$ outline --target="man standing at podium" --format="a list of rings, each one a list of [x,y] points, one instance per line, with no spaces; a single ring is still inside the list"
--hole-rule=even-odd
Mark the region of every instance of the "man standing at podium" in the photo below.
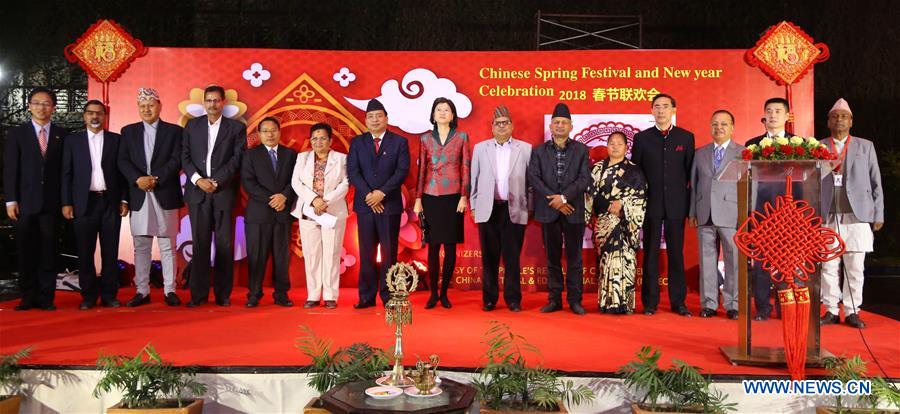
[[[839,99],[828,113],[828,127],[832,136],[822,141],[832,152],[840,163],[830,174],[823,178],[822,189],[822,214],[828,227],[836,230],[845,241],[846,251],[841,257],[823,263],[821,276],[822,300],[827,310],[820,320],[822,325],[840,323],[838,303],[842,298],[846,324],[856,328],[865,328],[865,323],[857,316],[863,299],[864,261],[866,252],[873,251],[873,231],[880,230],[884,222],[884,200],[880,170],[872,141],[849,135],[853,122],[853,116],[848,104],[844,99]],[[843,268],[843,293],[840,284],[839,268]]]
[[[713,113],[711,121],[711,130],[713,142],[698,149],[695,156],[691,173],[691,193],[689,220],[691,226],[697,228],[699,247],[701,312],[700,316],[706,318],[716,315],[719,302],[718,260],[720,249],[723,253],[725,266],[724,273],[724,286],[722,290],[722,306],[729,319],[738,319],[738,278],[737,274],[738,252],[733,239],[737,225],[737,188],[734,182],[719,182],[714,178],[725,169],[729,161],[737,158],[744,147],[732,141],[734,129],[734,117],[728,110],[718,110]]]
[[[763,139],[770,139],[774,141],[780,138],[789,138],[794,135],[785,131],[785,125],[789,117],[790,109],[788,101],[779,97],[774,97],[767,100],[764,105],[764,116],[761,121],[765,124],[766,133],[748,140],[745,144],[746,148],[752,145],[759,145]],[[754,321],[764,321],[769,319],[772,309],[770,294],[771,281],[768,272],[764,271],[760,262],[754,262],[750,277],[756,310]],[[758,183],[755,194],[756,194],[755,210],[762,211],[765,203],[770,202],[774,204],[775,197],[784,193],[784,182],[774,182],[772,183]],[[800,199],[798,192],[799,186],[794,191],[795,199]]]

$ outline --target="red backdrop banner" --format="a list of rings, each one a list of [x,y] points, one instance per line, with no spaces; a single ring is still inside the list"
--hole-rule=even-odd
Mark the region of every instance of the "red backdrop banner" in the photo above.
[[[736,116],[735,140],[740,143],[763,132],[761,121],[764,100],[785,94],[783,89],[743,61],[744,50],[631,50],[531,52],[406,52],[180,48],[152,48],[110,87],[111,131],[139,120],[136,104],[137,88],[152,87],[159,91],[163,105],[162,119],[183,125],[188,119],[203,115],[202,88],[214,83],[227,88],[225,115],[247,123],[249,146],[257,145],[256,124],[266,116],[277,116],[283,121],[282,143],[301,151],[309,150],[309,126],[326,121],[334,127],[333,149],[347,153],[350,139],[364,131],[364,110],[367,100],[378,97],[387,108],[391,130],[408,138],[413,164],[418,150],[418,135],[431,129],[428,112],[434,99],[443,95],[456,103],[461,131],[467,131],[473,144],[490,138],[491,115],[496,105],[505,104],[513,114],[515,137],[536,145],[546,138],[548,117],[557,102],[567,102],[573,114],[573,136],[602,153],[608,134],[619,129],[631,137],[637,131],[651,126],[650,99],[661,91],[677,98],[676,124],[695,133],[697,147],[711,142],[709,120],[713,111],[726,108]],[[464,244],[460,245],[454,286],[464,289],[480,288],[481,264],[477,228],[468,216]],[[544,289],[547,275],[539,225],[528,225],[522,260],[522,280],[525,290]],[[425,261],[417,220],[411,212],[417,166],[412,165],[403,189],[407,209],[400,232],[400,260]],[[808,137],[813,131],[813,76],[807,76],[793,87],[795,133]],[[358,256],[355,217],[351,215],[343,244],[341,286],[356,286]],[[235,210],[239,284],[246,280],[242,200]],[[685,252],[689,284],[696,286],[698,256],[695,232],[688,229]],[[295,226],[292,247],[291,279],[294,286],[304,285],[302,250]],[[585,289],[596,289],[596,262],[593,251],[585,245]],[[177,243],[181,258],[190,257],[190,223],[185,215]],[[123,226],[121,256],[127,260],[132,256],[127,224]],[[92,99],[101,93],[100,84],[90,79],[89,94]]]

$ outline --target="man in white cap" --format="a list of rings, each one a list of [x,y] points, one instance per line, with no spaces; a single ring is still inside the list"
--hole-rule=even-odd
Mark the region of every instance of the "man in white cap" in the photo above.
[[[123,127],[118,162],[119,168],[129,184],[129,204],[131,211],[130,225],[134,246],[136,295],[125,304],[130,308],[150,303],[150,291],[149,287],[152,243],[156,236],[160,255],[166,305],[178,306],[181,302],[175,291],[176,262],[174,252],[179,220],[179,210],[183,205],[180,179],[182,127],[160,120],[161,100],[156,90],[149,88],[139,88],[137,102],[139,115],[142,121]]]
[[[841,97],[828,112],[828,127],[832,136],[822,141],[833,153],[840,164],[822,182],[822,215],[826,220],[826,225],[839,233],[846,245],[845,253],[840,257],[824,263],[822,267],[822,300],[827,310],[820,321],[823,325],[840,323],[838,304],[842,299],[846,323],[856,328],[865,328],[865,323],[857,316],[863,299],[864,261],[866,252],[873,251],[873,231],[879,231],[884,223],[884,198],[880,171],[873,143],[869,140],[849,135],[853,122],[853,115],[847,102]],[[844,269],[843,292],[840,283],[840,269]]]

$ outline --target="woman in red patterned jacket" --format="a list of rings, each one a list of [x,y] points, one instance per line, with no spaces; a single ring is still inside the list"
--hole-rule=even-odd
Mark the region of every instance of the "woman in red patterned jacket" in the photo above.
[[[457,130],[458,119],[454,102],[442,97],[434,101],[431,113],[431,123],[435,126],[432,131],[421,135],[418,161],[419,171],[414,212],[418,214],[424,212],[425,220],[428,224],[428,264],[431,294],[425,309],[433,309],[439,300],[443,308],[452,308],[446,292],[455,269],[456,253],[456,244],[464,242],[463,220],[470,188],[470,165],[471,155],[467,134]],[[441,271],[440,254],[440,246],[444,247],[443,271]],[[438,295],[438,275],[442,275],[440,286],[440,295]]]

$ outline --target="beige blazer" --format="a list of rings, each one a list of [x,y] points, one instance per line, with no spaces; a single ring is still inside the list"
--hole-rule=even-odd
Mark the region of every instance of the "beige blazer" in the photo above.
[[[326,212],[340,219],[348,217],[348,210],[345,198],[348,192],[349,185],[346,166],[347,155],[333,150],[329,153],[325,171],[324,188],[324,194],[323,198],[328,205]],[[292,187],[298,196],[297,204],[291,214],[298,218],[302,218],[302,206],[310,205],[317,196],[313,189],[315,155],[312,150],[298,154],[291,181]]]

